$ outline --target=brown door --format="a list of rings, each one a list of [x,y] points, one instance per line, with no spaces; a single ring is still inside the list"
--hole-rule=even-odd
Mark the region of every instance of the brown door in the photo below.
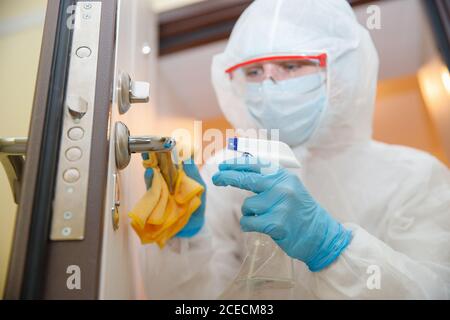
[[[0,157],[8,175],[18,206],[4,293],[5,299],[98,299],[101,260],[104,201],[108,171],[109,142],[108,137],[109,119],[113,89],[117,0],[84,1],[68,0],[48,0],[29,130],[27,139],[1,138],[0,143]]]

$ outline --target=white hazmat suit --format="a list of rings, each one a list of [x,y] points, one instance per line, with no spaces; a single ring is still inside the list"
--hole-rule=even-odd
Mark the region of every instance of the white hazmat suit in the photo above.
[[[350,6],[342,0],[256,0],[243,14],[236,25],[224,53],[214,57],[212,69],[213,82],[220,105],[227,119],[237,128],[258,128],[258,124],[249,115],[243,100],[233,92],[226,69],[253,56],[278,52],[293,53],[324,50],[328,56],[329,103],[317,129],[307,142],[293,149],[302,167],[296,172],[313,197],[337,220],[354,233],[352,241],[336,261],[320,272],[311,272],[301,261],[295,261],[296,288],[294,298],[302,299],[448,299],[450,294],[450,173],[444,165],[428,154],[406,147],[383,144],[372,140],[372,118],[377,83],[378,57],[368,32],[357,22]],[[234,188],[218,188],[211,183],[211,176],[216,172],[222,153],[202,168],[202,175],[207,185],[206,224],[198,235],[190,239],[173,239],[171,244],[161,251],[151,247],[146,250],[146,283],[150,298],[215,299],[227,287],[237,273],[245,254],[244,235],[239,226],[242,202],[252,193]]]

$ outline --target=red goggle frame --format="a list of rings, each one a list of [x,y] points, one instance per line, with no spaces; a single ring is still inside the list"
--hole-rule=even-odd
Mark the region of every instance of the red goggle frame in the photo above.
[[[278,60],[291,60],[295,59],[302,60],[302,59],[307,60],[317,60],[320,67],[327,67],[327,53],[316,55],[292,55],[274,56],[257,58],[246,61],[238,64],[229,68],[224,72],[228,73],[231,77],[232,72],[242,67],[256,63],[261,62],[271,61]]]

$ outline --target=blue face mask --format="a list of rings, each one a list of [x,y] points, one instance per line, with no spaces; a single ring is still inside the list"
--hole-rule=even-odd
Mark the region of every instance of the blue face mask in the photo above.
[[[327,103],[327,96],[326,83],[323,73],[317,73],[275,83],[271,80],[267,80],[260,84],[247,83],[247,88],[245,101],[250,114],[261,126],[267,129],[279,129],[280,140],[291,146],[296,146],[305,142],[312,134],[318,126],[322,113]]]

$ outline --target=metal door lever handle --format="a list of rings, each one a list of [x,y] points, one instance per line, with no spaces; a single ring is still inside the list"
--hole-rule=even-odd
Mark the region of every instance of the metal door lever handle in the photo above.
[[[156,152],[161,172],[168,185],[169,190],[172,194],[175,188],[175,184],[178,173],[177,169],[172,160],[171,153],[176,144],[176,142],[173,138],[153,136],[130,136],[129,130],[125,124],[121,122],[116,122],[115,127],[115,149],[116,165],[119,170],[121,170],[127,167],[130,161],[131,155],[133,153]]]
[[[22,185],[23,175],[25,160],[24,155],[25,157],[27,142],[27,138],[0,138],[0,161],[5,169],[6,173],[14,198],[15,203],[18,204],[20,199],[21,185]]]

